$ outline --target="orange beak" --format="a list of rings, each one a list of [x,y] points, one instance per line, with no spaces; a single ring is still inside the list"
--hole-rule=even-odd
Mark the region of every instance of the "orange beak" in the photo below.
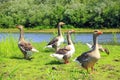
[[[75,32],[75,30],[71,30],[71,32]]]
[[[100,31],[96,34],[100,34],[99,35],[104,33]]]

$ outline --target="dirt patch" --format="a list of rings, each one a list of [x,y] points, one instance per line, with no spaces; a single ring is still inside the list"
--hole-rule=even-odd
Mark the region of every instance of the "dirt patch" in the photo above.
[[[106,65],[102,65],[101,68],[103,70],[107,70],[112,71],[110,70],[115,70],[115,66],[108,64],[104,64]]]
[[[53,66],[52,69],[53,70],[57,70],[57,68]]]
[[[3,65],[2,67],[7,67],[7,65]]]
[[[112,61],[119,62],[120,62],[120,59],[117,58]]]

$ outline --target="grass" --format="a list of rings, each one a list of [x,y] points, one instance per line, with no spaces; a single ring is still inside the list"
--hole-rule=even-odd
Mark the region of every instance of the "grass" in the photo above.
[[[10,37],[0,42],[0,80],[120,80],[120,45],[102,45],[105,47],[109,49],[110,51],[110,55],[108,55],[102,52],[101,55],[101,59],[99,60],[95,66],[96,72],[95,70],[95,74],[88,74],[84,69],[80,67],[77,63],[73,62],[73,59],[81,54],[81,53],[86,51],[89,50],[87,46],[85,44],[79,43],[75,44],[76,51],[72,58],[70,59],[70,63],[68,64],[64,64],[56,59],[49,56],[50,54],[54,53],[54,50],[50,49],[43,49],[44,47],[47,43],[45,42],[37,43],[33,43],[32,41],[33,46],[39,50],[41,52],[33,54],[34,59],[31,60],[31,61],[23,59],[23,56],[19,49],[17,45],[17,41],[13,39],[15,38]],[[63,46],[66,44],[62,45]]]
[[[24,32],[57,32],[57,29],[56,28],[48,29],[42,29],[28,28],[23,29],[26,31]],[[75,32],[87,32],[85,33],[89,32],[93,32],[94,29],[86,28],[73,28],[69,29],[70,30],[73,29],[75,30]],[[14,28],[4,29],[0,28],[0,32],[18,32],[18,29]],[[98,29],[104,32],[108,32],[106,33],[111,32],[120,32],[120,29]],[[68,29],[63,28],[65,29],[62,28],[63,33],[64,32],[68,31],[68,30]]]

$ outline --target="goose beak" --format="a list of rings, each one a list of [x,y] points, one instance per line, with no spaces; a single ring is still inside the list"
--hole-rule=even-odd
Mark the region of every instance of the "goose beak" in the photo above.
[[[75,32],[75,30],[69,30],[68,33],[70,33],[70,34]]]
[[[99,35],[104,33],[100,31],[96,34],[100,34]]]
[[[72,30],[72,32],[75,32],[75,30]]]

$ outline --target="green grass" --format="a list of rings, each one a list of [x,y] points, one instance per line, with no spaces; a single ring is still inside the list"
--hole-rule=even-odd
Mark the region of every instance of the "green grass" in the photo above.
[[[95,66],[96,72],[95,70],[95,74],[88,74],[85,69],[81,68],[77,63],[72,61],[75,57],[79,56],[81,53],[86,51],[89,50],[87,46],[85,44],[79,43],[75,44],[76,51],[72,58],[70,59],[70,63],[68,64],[64,64],[56,59],[49,56],[50,54],[54,53],[54,50],[48,49],[43,49],[46,44],[46,42],[36,43],[31,43],[33,44],[35,48],[36,48],[41,52],[33,54],[34,59],[31,60],[31,61],[23,59],[23,56],[19,49],[17,45],[17,41],[13,39],[15,38],[9,37],[11,38],[7,38],[7,39],[0,42],[0,80],[120,80],[120,46],[118,45],[102,45],[105,47],[109,49],[110,51],[110,55],[108,55],[102,52],[101,54],[101,58],[97,63]],[[66,44],[62,45],[63,46]],[[56,69],[53,69],[54,68]]]

